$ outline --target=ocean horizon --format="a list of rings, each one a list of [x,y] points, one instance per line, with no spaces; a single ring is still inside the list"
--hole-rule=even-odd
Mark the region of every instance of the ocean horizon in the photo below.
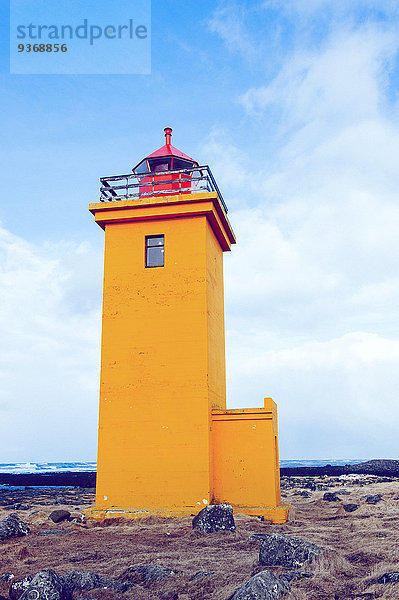
[[[39,462],[34,461],[30,462],[0,463],[0,473],[27,473],[31,474],[46,473],[71,472],[79,472],[96,471],[97,466],[96,462],[85,461],[77,462]],[[363,462],[369,459],[286,459],[280,461],[280,468],[289,467],[319,467],[328,465],[335,466],[343,466],[347,464],[355,464]]]

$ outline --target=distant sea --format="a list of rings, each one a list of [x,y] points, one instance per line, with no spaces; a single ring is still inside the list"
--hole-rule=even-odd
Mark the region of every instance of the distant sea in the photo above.
[[[96,462],[21,462],[17,463],[0,463],[0,473],[36,473],[63,472],[75,472],[96,471]],[[291,459],[289,460],[280,460],[280,467],[315,467],[328,465],[337,466],[343,466],[347,464],[354,464],[364,462],[365,459],[323,459],[301,460]]]
[[[0,473],[14,473],[19,474],[26,473],[35,474],[57,472],[75,472],[96,471],[96,462],[19,462],[17,463],[0,463]]]

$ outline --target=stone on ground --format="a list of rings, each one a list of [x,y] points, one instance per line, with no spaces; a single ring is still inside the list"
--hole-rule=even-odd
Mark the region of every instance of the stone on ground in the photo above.
[[[65,583],[52,569],[46,569],[37,573],[32,580],[29,585],[20,597],[20,600],[71,600],[72,596],[69,588]]]
[[[70,516],[71,516],[69,511],[62,509],[59,509],[52,511],[49,516],[50,519],[55,523],[59,523],[65,520],[69,520]]]
[[[235,523],[233,515],[233,510],[231,504],[220,504],[218,505],[210,505],[201,510],[194,518],[192,522],[192,528],[201,532],[202,533],[210,533],[220,531],[235,531]]]
[[[92,572],[86,571],[69,570],[61,577],[71,590],[71,591],[80,590],[90,591],[96,588],[102,587],[101,577],[97,574]]]
[[[132,584],[128,582],[110,578],[103,577],[93,572],[87,571],[69,570],[62,577],[63,580],[68,586],[73,593],[75,590],[84,591],[88,591],[99,588],[107,589],[108,588],[113,589],[114,591],[122,593],[128,590]]]
[[[343,509],[347,512],[353,512],[359,508],[359,504],[352,503],[348,503],[343,505]]]
[[[269,571],[266,570],[258,573],[242,585],[233,595],[230,600],[275,600],[286,594],[290,590],[288,583],[285,582],[278,579]]]
[[[0,540],[8,539],[14,537],[18,537],[23,536],[30,532],[30,530],[27,524],[20,520],[19,516],[15,513],[11,513],[4,518],[0,523]]]
[[[297,492],[296,491],[294,495],[299,495],[306,498],[311,498],[312,496],[311,492],[310,492],[306,490],[301,490]]]
[[[367,495],[366,498],[366,503],[374,505],[381,501],[382,499],[382,498],[381,494],[376,494],[374,495]]]
[[[398,583],[399,581],[399,572],[387,572],[377,579],[377,583],[387,584],[388,583]]]
[[[271,534],[255,534],[250,538],[261,540],[261,546],[259,556],[259,564],[269,566],[282,566],[286,568],[297,568],[302,566],[306,563],[310,563],[323,553],[322,549],[310,542],[293,537],[277,533]]]
[[[340,499],[336,492],[325,492],[323,496],[323,500],[326,501],[333,502],[337,501],[341,501],[341,497]]]

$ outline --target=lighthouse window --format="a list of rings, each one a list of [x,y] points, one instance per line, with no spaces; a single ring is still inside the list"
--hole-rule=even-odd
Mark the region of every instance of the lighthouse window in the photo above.
[[[151,267],[164,267],[164,235],[157,235],[155,236],[146,236],[145,241],[145,264],[146,268]]]
[[[181,158],[173,157],[173,163],[172,168],[176,170],[181,169],[188,169],[194,165],[195,164],[193,161],[189,161]]]
[[[148,159],[148,161],[150,168],[150,172],[160,172],[170,170],[171,164],[171,158],[169,157],[161,157],[159,158],[152,158]]]

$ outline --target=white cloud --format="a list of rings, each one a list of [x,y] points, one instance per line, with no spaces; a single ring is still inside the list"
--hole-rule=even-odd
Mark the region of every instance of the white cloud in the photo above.
[[[225,42],[227,47],[232,53],[236,53],[251,61],[259,57],[260,51],[259,43],[256,42],[245,23],[247,11],[250,9],[242,4],[230,3],[223,3],[220,7],[215,10],[208,23],[208,27],[210,31],[218,35]]]
[[[327,120],[332,128],[339,124],[356,122],[375,115],[384,89],[381,85],[386,83],[389,64],[397,50],[398,34],[393,27],[391,32],[377,26],[368,25],[357,31],[337,30],[316,49],[298,51],[288,59],[272,82],[266,85],[248,90],[242,97],[243,106],[250,112],[256,115],[277,105],[284,126],[288,128],[294,126],[298,127],[322,120]]]
[[[343,458],[396,457],[397,416],[397,391],[399,383],[399,340],[390,339],[371,333],[359,332],[347,333],[341,337],[321,342],[307,341],[295,344],[289,339],[286,347],[281,347],[281,341],[265,350],[271,340],[259,330],[254,336],[252,331],[245,335],[229,332],[230,400],[233,406],[245,406],[262,405],[263,397],[272,395],[278,403],[280,427],[280,449],[284,458]]]
[[[398,53],[399,36],[394,32],[368,24],[355,30],[337,30],[316,49],[298,52],[288,59],[274,79],[241,95],[250,125],[274,139],[275,151],[271,158],[265,151],[263,163],[246,172],[246,181],[235,180],[231,219],[239,244],[225,260],[229,394],[230,406],[261,405],[264,396],[273,395],[279,402],[281,451],[284,458],[301,456],[306,458],[396,456],[397,450],[395,425],[399,422],[399,410],[397,402],[399,351],[399,255],[396,248],[399,228],[399,175],[396,162],[399,154],[399,123],[388,95],[390,67]],[[240,164],[250,165],[250,158],[227,152],[232,159],[228,167],[232,172]],[[216,149],[219,137],[213,134],[212,145]],[[255,152],[262,154],[260,141]]]
[[[96,451],[99,363],[101,256],[87,244],[58,243],[35,246],[0,228],[0,325],[2,341],[0,356],[0,452],[3,463],[24,460],[37,460],[94,459]]]

